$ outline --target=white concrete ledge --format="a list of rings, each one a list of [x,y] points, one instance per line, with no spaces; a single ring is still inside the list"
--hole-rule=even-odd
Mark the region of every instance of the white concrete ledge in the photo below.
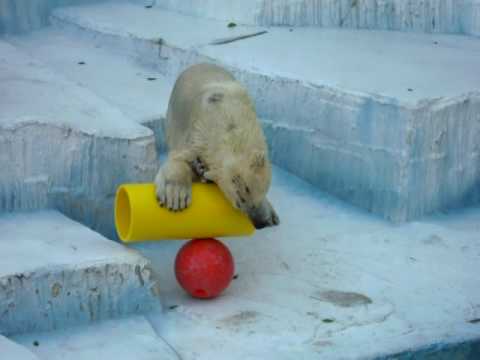
[[[0,216],[0,251],[2,258],[0,265],[0,333],[5,335],[59,329],[74,325],[91,323],[106,319],[120,317],[130,314],[147,312],[160,306],[158,283],[148,261],[136,252],[111,241],[56,212],[45,212],[4,215]]]
[[[229,0],[156,0],[156,6],[189,15],[226,21],[233,21],[243,24],[253,24],[269,26],[312,26],[350,28],[357,29],[410,31],[430,33],[457,33],[475,35],[480,35],[480,2],[476,0],[435,0],[426,2],[422,1],[388,0],[381,1],[373,0],[259,0],[248,0],[240,2]],[[137,0],[136,3],[151,4],[152,0]]]
[[[107,3],[102,5],[62,8],[55,12],[52,20],[56,27],[75,36],[80,35],[114,49],[119,49],[173,79],[187,66],[202,61],[214,62],[229,68],[248,88],[255,101],[259,116],[270,121],[278,130],[267,131],[275,162],[326,191],[365,209],[397,222],[412,220],[436,211],[478,203],[480,196],[478,167],[474,165],[479,153],[474,138],[480,134],[478,115],[480,92],[480,73],[476,71],[480,58],[480,43],[469,37],[388,32],[308,29],[269,28],[267,34],[222,45],[207,45],[216,39],[256,32],[260,29],[240,25],[231,30],[222,22],[184,16],[154,8],[149,9],[136,5]],[[427,146],[424,140],[426,132],[436,142]]]
[[[0,211],[13,211],[54,207],[62,210],[70,216],[110,237],[114,235],[112,210],[114,193],[119,184],[131,181],[151,181],[157,169],[157,157],[154,134],[151,130],[135,121],[105,99],[88,89],[78,80],[70,81],[61,76],[54,65],[50,69],[33,57],[0,40],[0,108],[0,162],[2,169],[0,173]],[[78,61],[73,64],[79,66]]]

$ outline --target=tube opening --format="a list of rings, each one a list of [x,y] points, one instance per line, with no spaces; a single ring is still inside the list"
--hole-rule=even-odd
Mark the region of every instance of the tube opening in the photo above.
[[[118,235],[122,241],[128,239],[130,234],[131,228],[131,206],[129,197],[127,192],[122,186],[118,191],[116,199],[115,210],[115,221]]]

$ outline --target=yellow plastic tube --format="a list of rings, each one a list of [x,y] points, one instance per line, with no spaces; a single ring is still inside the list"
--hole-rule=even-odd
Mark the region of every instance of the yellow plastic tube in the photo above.
[[[115,222],[118,235],[121,240],[126,243],[166,239],[182,239],[216,237],[239,236],[251,235],[255,230],[253,225],[246,215],[231,206],[217,186],[213,184],[194,183],[192,189],[192,204],[186,209],[179,212],[173,212],[159,206],[156,197],[154,184],[124,184],[118,188],[115,201]]]

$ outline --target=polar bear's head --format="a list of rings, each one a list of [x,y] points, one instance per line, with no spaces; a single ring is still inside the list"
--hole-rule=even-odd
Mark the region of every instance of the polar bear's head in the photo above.
[[[216,183],[233,206],[248,215],[257,229],[278,224],[278,218],[266,199],[266,195],[271,183],[272,171],[268,155],[268,149],[265,137],[256,115],[255,108],[245,88],[238,83],[233,81],[218,83],[212,83],[205,87],[202,99],[196,118],[196,137],[193,142],[198,144],[198,152],[205,159],[208,170],[205,178]]]
[[[232,205],[236,208],[247,214],[257,229],[272,225],[266,217],[265,212],[262,206],[264,206],[266,195],[270,186],[271,180],[271,166],[266,153],[262,151],[254,151],[250,153],[238,155],[233,159],[226,160],[223,165],[218,171],[215,181]]]

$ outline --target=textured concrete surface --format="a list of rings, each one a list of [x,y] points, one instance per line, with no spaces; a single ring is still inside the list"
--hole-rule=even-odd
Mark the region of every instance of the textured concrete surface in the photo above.
[[[0,0],[0,35],[7,34],[14,34],[30,32],[46,26],[49,24],[49,16],[54,8],[61,6],[85,4],[97,2],[101,2],[104,0],[42,0],[28,1],[6,0]]]
[[[10,113],[4,124],[5,152],[37,166],[16,167],[3,176],[4,208],[8,210],[54,206],[108,236],[115,236],[109,211],[116,185],[128,181],[151,181],[156,170],[154,136],[158,151],[164,150],[161,124],[172,83],[182,68],[197,61],[216,61],[228,67],[245,83],[255,100],[259,116],[263,118],[274,162],[336,196],[396,222],[411,220],[436,211],[476,204],[480,200],[477,138],[480,132],[477,64],[480,60],[478,42],[468,38],[380,32],[355,32],[312,29],[271,29],[268,34],[220,46],[205,45],[216,39],[246,34],[261,28],[239,27],[232,30],[221,23],[191,18],[126,4],[105,4],[61,9],[55,13],[56,30],[46,30],[33,35],[9,40],[32,57],[58,71],[54,73],[9,45],[4,45],[5,74],[17,74],[17,80],[9,79],[7,109]],[[282,57],[284,38],[296,47],[294,53],[305,54],[301,57]],[[50,83],[39,100],[31,103],[29,94],[22,98],[14,97],[14,93],[36,94],[44,83]],[[37,132],[53,133],[57,147],[43,142],[48,136],[36,137]],[[73,187],[65,185],[70,173],[80,174]],[[48,153],[43,158],[57,157],[57,161],[36,161],[39,152]],[[75,162],[77,149],[82,158],[95,158],[95,162]],[[26,139],[32,146],[23,147],[19,139]],[[22,81],[20,72],[34,80]],[[67,144],[71,151],[59,152]],[[23,64],[12,72],[15,63]],[[435,61],[428,61],[433,53]],[[91,206],[97,209],[93,216]]]
[[[137,253],[111,241],[56,212],[48,211],[35,213],[1,214],[0,219],[0,252],[2,256],[0,263],[0,333],[6,335],[38,331],[61,329],[71,325],[86,324],[136,313],[142,313],[159,307],[159,285],[148,260]]]
[[[239,2],[232,0],[156,0],[156,6],[189,15],[228,21],[235,21],[242,24],[250,24],[288,26],[308,26],[337,27],[361,29],[372,29],[410,31],[432,33],[458,33],[480,35],[480,2],[476,0],[432,0],[428,1],[382,0],[250,0]],[[151,4],[152,0],[138,0],[143,4]]]
[[[38,360],[40,359],[24,347],[0,335],[0,351],[4,359],[25,360]]]
[[[123,43],[162,40],[157,45],[157,62],[165,56],[172,67],[180,60],[178,56],[169,56],[161,51],[184,50],[221,62],[244,71],[301,81],[342,90],[348,94],[367,94],[390,100],[396,104],[415,105],[421,100],[458,96],[478,89],[478,76],[473,71],[478,62],[480,45],[476,38],[464,36],[421,34],[381,31],[356,31],[312,28],[270,28],[246,26],[227,27],[227,23],[181,15],[156,8],[148,9],[135,4],[110,3],[60,8],[54,12],[52,22],[57,25],[74,26],[81,30],[103,36],[106,44],[111,37],[123,38]],[[251,38],[215,46],[208,45],[215,40],[251,34],[266,29],[268,33]],[[299,56],[285,56],[292,53]],[[450,71],[443,71],[447,65]]]
[[[106,358],[145,359],[172,358],[188,360],[245,359],[278,359],[283,360],[318,359],[477,359],[480,353],[480,281],[474,270],[480,265],[480,208],[431,217],[411,224],[393,225],[338,201],[279,169],[275,169],[273,186],[269,195],[282,220],[280,227],[259,231],[251,238],[225,240],[235,258],[236,278],[219,298],[208,301],[191,299],[177,284],[173,271],[174,258],[183,241],[163,241],[132,245],[149,259],[161,285],[162,310],[146,314],[150,325],[142,318],[106,322],[92,326],[45,333],[36,332],[13,337],[14,341],[26,347],[41,359],[89,359],[95,354]]]
[[[463,207],[478,203],[480,198],[478,165],[479,149],[475,141],[480,131],[478,117],[480,106],[478,65],[480,43],[471,37],[363,31],[348,31],[313,29],[269,29],[267,34],[222,45],[207,45],[215,40],[255,32],[262,29],[242,26],[228,29],[225,23],[179,15],[154,8],[146,9],[137,5],[104,4],[102,5],[65,8],[55,11],[54,22],[59,29],[99,41],[103,39],[107,47],[119,48],[174,79],[184,67],[199,61],[217,62],[231,69],[248,88],[255,101],[259,116],[264,119],[275,162],[322,189],[356,205],[396,222],[408,221],[443,209]]]
[[[133,122],[117,109],[104,100],[98,97],[91,91],[77,83],[70,82],[59,75],[54,67],[49,67],[2,40],[0,44],[2,91],[2,103],[1,124],[4,129],[14,129],[33,122],[46,123],[59,127],[70,128],[89,135],[95,135],[99,137],[123,138],[132,140],[136,138],[151,136],[151,131]]]
[[[125,113],[78,82],[65,79],[54,66],[49,67],[8,43],[0,41],[0,156],[2,167],[0,174],[0,211],[11,211],[52,207],[59,208],[73,218],[86,224],[108,236],[114,236],[111,208],[116,187],[122,183],[132,181],[151,181],[157,169],[155,138],[151,130],[128,117]],[[117,87],[117,93],[127,92]],[[74,66],[81,67],[76,60]],[[103,71],[98,67],[97,74]]]
[[[19,48],[0,43],[0,103],[8,116],[0,119],[0,180],[0,211],[54,206],[102,232],[112,234],[112,194],[118,182],[150,180],[156,168],[155,137],[161,150],[161,119],[172,82],[181,69],[196,61],[215,61],[228,67],[249,87],[264,125],[275,162],[316,185],[316,189],[276,168],[270,196],[282,219],[281,227],[260,231],[251,239],[228,240],[236,261],[237,277],[222,297],[210,302],[192,300],[177,286],[172,270],[174,257],[182,242],[160,242],[134,246],[151,260],[161,286],[164,310],[148,314],[148,320],[133,318],[49,333],[37,332],[90,322],[157,307],[151,268],[145,259],[55,213],[0,215],[0,289],[0,333],[35,332],[13,338],[41,359],[89,359],[93,356],[148,359],[169,358],[196,359],[282,359],[412,359],[478,359],[480,351],[480,285],[474,269],[479,267],[479,208],[475,208],[401,225],[390,224],[317,191],[320,187],[350,202],[394,220],[412,219],[436,210],[475,203],[479,200],[478,167],[479,149],[478,40],[453,36],[311,29],[268,29],[268,34],[224,45],[208,46],[211,41],[260,31],[258,26],[227,28],[226,23],[194,19],[139,6],[111,4],[60,9],[53,18],[54,28],[27,37],[6,39]],[[446,23],[426,31],[442,31]],[[413,28],[427,18],[419,16]],[[32,354],[14,346],[28,358]]]
[[[157,148],[160,152],[165,149],[163,134],[162,123],[166,113],[168,101],[174,80],[165,76],[149,67],[141,66],[141,60],[132,53],[120,51],[112,48],[107,41],[83,38],[78,34],[74,37],[52,28],[47,28],[26,36],[9,37],[9,41],[33,58],[37,59],[54,69],[64,77],[77,85],[87,88],[97,96],[116,108],[129,119],[152,129],[157,141]]]
[[[188,297],[175,281],[173,266],[176,253],[183,242],[167,241],[134,245],[151,260],[161,279],[164,312],[148,316],[158,333],[174,347],[183,359],[224,359],[227,353],[230,360],[251,359],[477,359],[480,355],[480,279],[475,271],[480,265],[480,208],[427,218],[410,224],[394,225],[338,201],[280,170],[275,168],[273,186],[269,195],[283,222],[279,227],[256,232],[253,238],[225,239],[234,256],[237,277],[221,297],[212,301],[195,300]]]
[[[89,360],[96,358],[122,360],[178,360],[179,358],[175,352],[162,338],[158,336],[145,318],[137,316],[124,319],[107,321],[91,326],[81,326],[71,328],[67,331],[58,331],[46,333],[35,333],[14,337],[15,341],[27,348],[41,360],[59,360],[63,359],[74,360]]]
[[[311,26],[410,31],[432,33],[459,33],[480,36],[480,2],[476,0],[421,0],[415,1],[393,0],[245,0],[241,2],[230,0],[130,0],[131,2],[143,5],[151,5],[185,14],[231,22],[232,21],[243,24],[271,26]],[[48,24],[50,12],[58,6],[86,4],[104,0],[39,0],[32,2],[19,2],[15,0],[0,0],[0,34],[25,32],[37,29]]]

